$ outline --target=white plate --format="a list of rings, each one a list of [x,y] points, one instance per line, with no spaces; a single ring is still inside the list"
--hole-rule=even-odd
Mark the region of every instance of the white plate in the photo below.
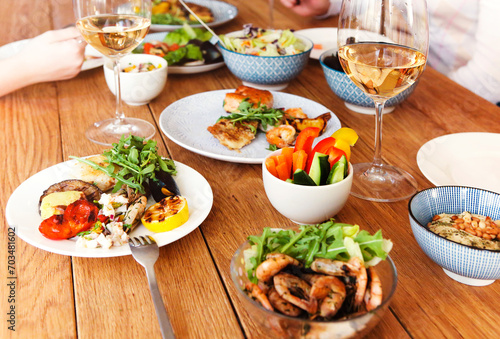
[[[214,17],[214,21],[210,23],[207,23],[207,26],[212,27],[216,27],[224,24],[232,20],[236,17],[238,13],[238,8],[230,4],[221,1],[211,0],[189,0],[188,3],[193,3],[207,7],[213,11]],[[151,31],[172,31],[182,27],[182,25],[170,25],[152,24],[150,28]],[[190,27],[196,27],[201,28],[204,27],[200,24],[194,24]]]
[[[337,28],[311,28],[309,29],[299,30],[295,32],[306,37],[313,41],[314,45],[309,58],[318,59],[322,53],[328,50],[333,48],[337,48]],[[321,48],[317,47],[321,44]]]
[[[103,55],[101,54],[91,46],[87,44],[85,51],[85,56],[93,56],[99,58],[93,58],[85,60],[82,66],[81,70],[83,71],[99,67],[103,65],[105,60]],[[13,56],[20,52],[31,39],[26,39],[13,42],[0,47],[0,59],[5,59]]]
[[[159,121],[162,132],[170,139],[179,145],[193,152],[215,159],[237,163],[260,164],[271,151],[267,149],[269,145],[264,132],[258,132],[257,137],[248,145],[242,148],[240,152],[226,148],[208,131],[207,127],[215,124],[218,118],[227,114],[223,108],[223,103],[226,93],[235,91],[231,90],[221,90],[206,92],[186,97],[175,102],[166,108],[162,113]],[[274,99],[274,107],[281,107],[285,108],[300,107],[311,119],[320,115],[331,111],[324,106],[311,100],[291,94],[279,92],[272,92]],[[331,113],[331,118],[323,135],[316,140],[320,140],[331,135],[335,131],[341,127],[341,123],[334,113]]]
[[[76,160],[70,160],[50,167],[32,176],[22,183],[13,193],[9,199],[6,208],[6,218],[9,225],[15,229],[17,235],[26,242],[38,248],[58,254],[82,257],[113,257],[131,254],[128,244],[108,249],[90,249],[77,247],[75,238],[64,240],[51,240],[46,238],[37,230],[42,220],[38,212],[38,203],[43,191],[53,184],[64,180],[73,178],[72,173]],[[146,229],[143,225],[139,225],[130,236],[152,235],[160,247],[169,244],[185,236],[194,230],[203,222],[210,212],[213,202],[213,195],[210,185],[203,176],[193,169],[181,163],[176,162],[177,174],[174,178],[183,196],[187,199],[190,215],[186,223],[171,231],[160,233],[154,233]],[[154,203],[154,199],[150,198],[148,206]]]
[[[456,185],[480,188],[500,193],[500,133],[484,133],[470,132],[445,135],[431,140],[424,144],[419,150],[417,154],[417,163],[421,171],[427,179],[437,186],[450,185]]]
[[[168,74],[192,74],[201,73],[217,69],[225,65],[224,61],[221,62],[210,64],[194,66],[168,66]],[[141,44],[152,41],[162,41],[169,32],[161,32],[157,33],[147,34],[146,36]]]

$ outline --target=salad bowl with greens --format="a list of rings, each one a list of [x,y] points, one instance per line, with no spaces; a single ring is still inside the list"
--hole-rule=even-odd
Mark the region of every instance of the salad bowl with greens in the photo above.
[[[395,291],[397,283],[397,275],[395,266],[388,254],[392,247],[392,241],[383,238],[381,231],[371,234],[355,225],[335,222],[333,219],[321,224],[305,225],[291,229],[281,229],[265,228],[260,235],[249,236],[247,241],[238,248],[231,261],[231,276],[245,310],[258,325],[257,330],[277,338],[346,338],[361,337],[370,331],[380,320],[387,309]],[[280,309],[270,296],[284,286],[278,286],[277,276],[292,277],[289,286],[293,298],[308,299],[307,295],[301,293],[299,286],[306,281],[312,286],[309,296],[313,296],[314,283],[310,282],[311,276],[318,276],[314,263],[319,260],[345,263],[346,275],[341,271],[336,278],[346,286],[345,294],[342,300],[342,305],[336,314],[325,317],[320,311],[321,300],[318,300],[318,310],[312,314],[303,310],[296,314],[287,313],[293,305],[288,304],[288,308]],[[348,263],[357,260],[368,273],[367,293],[361,306],[355,308],[355,296],[358,283],[349,272]],[[279,255],[291,256],[290,264],[274,275],[274,279],[262,281],[259,276],[259,267],[275,260],[279,261]],[[376,307],[372,308],[364,305],[370,297],[368,290],[373,291],[371,287],[375,281],[370,273],[375,270],[378,278],[380,300]],[[256,295],[255,289],[268,296],[269,304],[262,303],[262,295]]]
[[[243,30],[219,36],[221,40],[218,44],[225,62],[231,72],[248,86],[261,89],[274,90],[280,90],[286,88],[289,82],[298,76],[303,70],[307,64],[313,45],[312,41],[289,30],[270,30],[258,28],[251,25],[245,25]]]

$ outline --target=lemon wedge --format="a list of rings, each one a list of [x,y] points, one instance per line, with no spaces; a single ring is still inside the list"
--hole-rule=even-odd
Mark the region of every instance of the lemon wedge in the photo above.
[[[331,136],[337,140],[342,140],[346,142],[351,146],[354,146],[357,140],[358,140],[358,136],[356,132],[352,129],[347,127],[342,127],[333,133]]]
[[[172,230],[182,225],[189,219],[189,213],[187,201],[184,197],[176,195],[177,196],[169,196],[163,199],[159,202],[149,207],[146,211],[141,219],[144,226],[149,230],[158,233]]]

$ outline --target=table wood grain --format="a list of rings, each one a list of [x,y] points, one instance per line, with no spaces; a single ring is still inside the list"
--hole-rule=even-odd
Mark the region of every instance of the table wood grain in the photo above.
[[[4,215],[8,198],[18,185],[37,172],[67,159],[71,155],[81,156],[99,153],[104,149],[84,137],[85,128],[95,121],[114,115],[114,98],[106,85],[102,68],[82,72],[72,80],[33,85],[0,98],[0,116],[3,134],[0,140],[3,162],[0,199],[1,232],[0,241],[0,268],[5,278],[0,285],[1,324],[0,338],[157,338],[161,337],[143,268],[130,256],[111,258],[88,258],[70,257],[46,252],[16,239],[15,333],[8,329],[9,293],[7,274],[8,258],[8,227]],[[200,92],[237,87],[241,83],[225,67],[207,73],[188,75],[171,74],[162,93],[148,105],[136,107],[124,105],[126,115],[146,119],[157,126],[158,131],[154,138],[158,143],[160,152],[197,170],[209,181],[214,194],[213,208],[205,221],[189,235],[160,249],[160,257],[155,267],[160,291],[178,338],[265,338],[270,337],[249,316],[232,283],[229,270],[231,256],[250,234],[259,234],[265,226],[288,227],[293,225],[270,205],[263,188],[260,165],[237,164],[210,159],[184,149],[159,132],[158,120],[163,110],[177,100]],[[350,197],[345,207],[336,217],[339,221],[358,224],[372,232],[380,229],[395,243],[391,254],[398,271],[398,287],[389,309],[380,323],[367,338],[498,338],[499,325],[500,293],[498,282],[485,287],[471,287],[452,280],[424,254],[414,239],[408,221],[407,200],[393,203],[375,203]],[[414,93],[392,113],[384,115],[383,159],[412,173],[421,189],[433,186],[419,171],[416,161],[416,152],[427,141],[445,134],[471,131],[500,133],[500,108],[475,95],[428,66]],[[3,27],[0,44],[33,37],[47,30],[61,28],[73,22],[72,2],[68,0],[27,0],[11,1],[1,0],[0,21]],[[352,155],[352,163],[372,160],[375,117],[351,112],[329,89],[318,61],[311,59],[303,73],[283,91],[322,103],[338,116],[343,126],[353,127],[361,135]],[[215,29],[218,34],[240,29],[246,23],[268,28],[267,0],[240,1],[226,0],[239,8],[237,19]],[[321,21],[292,14],[275,1],[275,28],[336,27],[336,17]]]

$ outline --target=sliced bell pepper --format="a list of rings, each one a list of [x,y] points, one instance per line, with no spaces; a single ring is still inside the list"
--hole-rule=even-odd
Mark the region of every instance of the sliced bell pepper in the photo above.
[[[143,48],[145,49],[143,50],[145,54],[150,54],[150,49],[154,46],[150,43],[145,43]]]
[[[320,130],[319,128],[315,127],[308,127],[301,131],[297,137],[295,144],[294,152],[301,151],[299,150],[304,150],[308,156],[311,151],[313,142],[315,138],[319,136]]]
[[[346,155],[344,151],[340,149],[335,147],[331,147],[326,154],[330,155],[328,160],[330,164],[331,169],[335,163],[344,155],[345,156]]]
[[[336,140],[332,137],[328,137],[318,142],[308,156],[308,159],[306,167],[306,171],[308,174],[314,157],[315,153],[329,154],[329,148],[334,147]]]
[[[351,149],[349,143],[346,141],[341,139],[337,139],[334,146],[335,147],[338,149],[341,149],[345,153],[347,161],[349,162],[350,161]]]

